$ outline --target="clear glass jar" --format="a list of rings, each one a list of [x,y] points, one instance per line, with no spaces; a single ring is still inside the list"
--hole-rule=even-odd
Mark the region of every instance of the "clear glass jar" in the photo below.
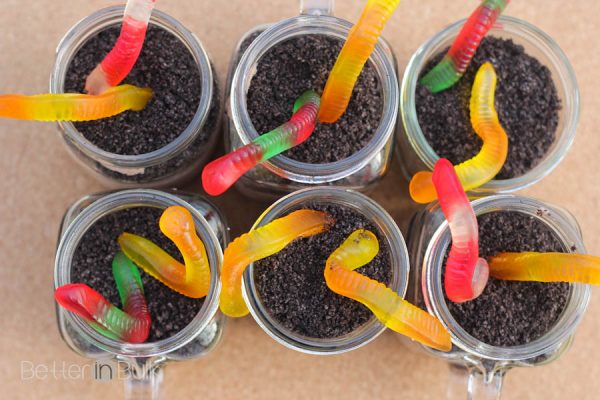
[[[313,164],[297,161],[282,155],[276,156],[252,169],[239,180],[236,187],[243,193],[249,196],[258,196],[272,199],[309,186],[329,184],[362,191],[366,191],[382,178],[389,166],[391,159],[399,102],[396,59],[390,47],[384,40],[380,39],[370,59],[380,79],[384,100],[382,118],[373,138],[368,145],[348,158],[333,163]],[[225,134],[226,151],[231,151],[249,143],[259,135],[252,124],[247,108],[246,100],[247,92],[259,61],[272,47],[292,37],[310,34],[321,34],[345,40],[352,26],[350,22],[332,16],[333,0],[301,1],[301,15],[270,25],[259,26],[244,35],[236,47],[232,58],[226,91],[229,98],[226,102],[227,121],[228,125]],[[262,32],[251,44],[240,58],[240,48],[244,41],[252,35]]]
[[[158,10],[154,10],[149,24],[162,28],[177,37],[188,49],[196,62],[201,79],[201,93],[198,108],[190,124],[173,142],[153,152],[137,155],[122,155],[104,151],[86,139],[71,122],[59,122],[59,128],[66,145],[77,161],[93,172],[98,179],[109,187],[160,187],[173,186],[189,180],[200,173],[201,167],[209,160],[218,140],[222,110],[222,106],[216,78],[210,59],[198,38],[174,18]],[[118,26],[121,22],[125,6],[113,6],[100,10],[81,20],[67,32],[57,47],[56,58],[50,81],[50,93],[63,93],[67,71],[72,59],[84,43],[101,31],[112,26]],[[203,139],[205,130],[209,132],[207,141]]]
[[[348,189],[325,187],[303,189],[293,193],[277,201],[264,212],[255,223],[252,230],[262,226],[284,215],[306,203],[325,205],[333,204],[354,210],[367,218],[371,223],[377,227],[385,238],[390,255],[390,264],[392,268],[392,279],[389,287],[404,298],[408,286],[409,264],[407,249],[402,234],[391,216],[378,204],[363,194]],[[312,338],[301,335],[286,328],[271,316],[263,304],[254,280],[254,265],[250,264],[244,273],[242,289],[243,295],[251,314],[262,329],[275,340],[287,347],[300,352],[318,355],[340,354],[363,346],[372,341],[386,329],[375,317],[355,331],[341,337],[324,339]]]
[[[495,26],[490,31],[488,35],[513,40],[517,45],[522,45],[528,54],[536,58],[551,71],[562,107],[559,111],[559,120],[556,132],[556,139],[543,159],[535,167],[525,174],[511,179],[493,180],[470,192],[474,195],[483,195],[514,192],[536,183],[550,173],[562,160],[568,151],[574,139],[579,118],[579,91],[574,71],[566,56],[554,40],[536,27],[524,21],[510,17],[501,16]],[[422,45],[413,55],[405,71],[401,87],[401,103],[400,108],[401,120],[398,139],[398,152],[403,173],[408,180],[418,171],[427,170],[431,171],[439,157],[434,151],[425,137],[418,122],[415,99],[416,88],[421,71],[430,59],[450,46],[466,20],[461,20],[440,31]]]
[[[223,255],[222,250],[228,243],[229,233],[224,219],[218,209],[211,203],[200,196],[177,192],[169,193],[153,190],[135,189],[87,196],[74,203],[66,212],[61,225],[55,262],[54,279],[55,288],[70,283],[71,267],[72,259],[80,241],[88,229],[103,216],[125,209],[144,206],[164,209],[172,205],[179,205],[188,209],[193,215],[198,235],[205,244],[211,270],[211,279],[210,290],[199,312],[187,326],[175,335],[159,341],[139,344],[130,344],[107,338],[94,330],[81,318],[56,305],[57,324],[62,338],[72,350],[86,358],[117,361],[126,368],[125,392],[127,398],[154,398],[158,396],[163,373],[162,369],[167,361],[182,361],[201,357],[211,352],[220,341],[226,319],[218,310],[218,304],[220,289],[220,270]]]
[[[470,398],[499,398],[504,374],[513,367],[531,367],[551,362],[567,350],[573,338],[576,329],[584,314],[590,299],[591,291],[589,285],[571,284],[569,298],[566,308],[553,328],[540,338],[524,345],[509,347],[492,346],[482,342],[467,333],[455,320],[449,310],[445,300],[441,278],[444,257],[451,241],[448,224],[438,204],[433,202],[424,210],[416,214],[410,223],[408,248],[412,266],[411,283],[407,297],[419,304],[424,304],[432,315],[436,316],[451,333],[453,348],[447,353],[423,347],[427,352],[450,362],[452,372],[465,378],[468,384],[459,379],[450,380],[461,387],[450,388],[452,393],[463,392],[455,398],[464,398],[467,391]],[[584,253],[585,249],[577,222],[568,211],[535,199],[511,195],[494,195],[473,201],[472,205],[477,215],[501,211],[512,211],[526,214],[535,218],[551,229],[562,243],[565,252]]]

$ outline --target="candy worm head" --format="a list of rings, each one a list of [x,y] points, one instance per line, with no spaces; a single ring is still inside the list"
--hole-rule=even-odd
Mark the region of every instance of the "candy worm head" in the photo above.
[[[477,82],[477,75],[479,75],[479,80],[484,80],[491,83],[489,84],[493,85],[491,92],[494,92],[494,87],[495,89],[497,79],[497,75],[492,63],[488,61],[481,65],[477,72],[476,77]]]
[[[474,299],[480,296],[483,292],[487,284],[489,278],[490,272],[489,266],[486,260],[482,258],[478,258],[473,274],[471,285],[473,294],[471,298],[464,300],[469,301]]]
[[[170,233],[167,236],[181,237],[194,231],[195,228],[193,218],[190,212],[185,207],[179,206],[171,206],[166,209],[161,216],[159,223],[161,231],[165,233]]]
[[[411,198],[416,202],[421,204],[425,204],[429,203],[433,201],[437,198],[437,194],[433,185],[432,180],[432,173],[428,171],[420,171],[414,175],[409,184],[409,190]]]
[[[471,119],[472,124],[477,134],[481,136],[477,128],[478,124],[478,120],[484,120],[497,119],[497,115],[494,102],[497,83],[497,75],[493,65],[489,62],[485,62],[477,71],[472,88],[470,101]]]
[[[85,306],[85,303],[90,300],[86,298],[85,294],[88,293],[88,286],[84,284],[66,284],[56,288],[54,296],[58,304],[67,310],[76,314],[88,321],[94,321],[93,317]]]
[[[114,256],[112,264],[112,270],[116,283],[119,288],[119,292],[123,293],[127,296],[129,293],[129,288],[122,284],[135,282],[135,283],[143,295],[143,286],[137,266],[123,252],[119,251]],[[122,303],[125,304],[125,299],[122,297]]]
[[[315,103],[317,110],[320,106],[321,100],[317,92],[313,90],[308,90],[303,93],[295,102],[293,108],[293,113],[295,113],[303,106],[309,103]]]
[[[353,232],[330,256],[327,263],[330,268],[341,267],[350,270],[354,270],[368,264],[379,253],[379,243],[375,235],[370,231],[362,229]]]
[[[111,88],[111,86],[108,82],[106,78],[106,74],[103,70],[101,64],[98,64],[86,79],[85,90],[88,94],[93,95],[98,95],[102,93]]]

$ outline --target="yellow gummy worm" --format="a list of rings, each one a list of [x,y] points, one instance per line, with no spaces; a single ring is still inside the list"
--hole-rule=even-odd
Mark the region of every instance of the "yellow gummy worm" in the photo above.
[[[328,78],[321,100],[321,107],[318,117],[320,122],[327,123],[335,123],[345,111],[348,105],[356,82],[364,66],[374,49],[385,24],[399,4],[400,0],[368,0],[359,20],[350,31],[347,39]]]
[[[242,235],[229,244],[224,253],[224,260],[221,277],[222,283],[222,290],[220,298],[220,308],[223,313],[231,317],[241,317],[247,314],[248,310],[242,296],[241,286],[242,282],[242,275],[246,267],[251,263],[279,252],[291,242],[299,238],[318,234],[328,229],[333,223],[332,217],[323,212],[303,209],[293,212],[286,216],[275,220],[263,226]]]
[[[506,159],[508,150],[508,138],[500,123],[494,104],[494,100],[497,78],[493,65],[489,62],[482,65],[478,71],[473,85],[470,106],[471,123],[476,133],[483,140],[483,145],[479,153],[474,157],[456,166],[455,170],[465,191],[477,188],[495,177],[502,167]],[[436,200],[437,196],[432,180],[432,172],[420,171],[412,178],[409,188],[411,196],[415,202],[424,204]]]
[[[501,253],[491,258],[489,265],[491,275],[498,279],[506,280],[552,282],[570,282],[600,285],[600,257],[579,254],[522,252],[523,253]]]
[[[423,344],[442,351],[449,351],[452,345],[450,335],[440,322],[434,317],[403,299],[396,293],[383,284],[354,271],[356,269],[369,263],[379,252],[379,244],[377,238],[372,232],[365,230],[357,230],[352,233],[341,246],[334,251],[327,260],[324,274],[328,287],[334,292],[360,302],[370,309],[380,321],[389,328]]]
[[[29,96],[14,94],[0,95],[0,117],[24,120],[51,121],[89,121],[113,116],[128,110],[139,111],[143,109],[154,94],[150,88],[140,88],[130,85],[122,85],[109,89],[102,94],[96,96],[72,93],[60,94],[44,94]]]
[[[197,235],[192,215],[186,208],[179,206],[171,206],[164,211],[160,219],[159,225],[161,230],[168,238],[174,242],[183,257],[185,265],[181,264],[162,249],[148,239],[129,233],[124,233],[119,236],[118,241],[124,254],[146,272],[173,290],[192,298],[200,298],[207,295],[210,285],[210,269],[204,244]]]

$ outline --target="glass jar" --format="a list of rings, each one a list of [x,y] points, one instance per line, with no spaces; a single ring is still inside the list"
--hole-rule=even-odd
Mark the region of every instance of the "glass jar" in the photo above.
[[[392,278],[389,287],[404,298],[408,284],[409,268],[409,261],[406,246],[402,234],[392,218],[383,208],[371,199],[361,193],[342,188],[318,187],[304,189],[293,193],[277,201],[264,212],[255,223],[253,230],[287,214],[291,211],[307,203],[323,205],[336,205],[351,209],[365,216],[381,233],[389,250],[392,270]],[[244,273],[242,289],[243,295],[251,314],[262,329],[275,340],[287,347],[300,352],[318,355],[340,354],[363,346],[372,341],[387,328],[374,317],[365,324],[351,333],[335,338],[320,339],[303,336],[286,328],[271,316],[263,304],[254,280],[254,264],[250,264]]]
[[[158,10],[154,10],[149,24],[162,28],[177,37],[188,49],[196,62],[201,79],[201,95],[197,110],[190,124],[174,141],[159,149],[148,153],[137,155],[122,155],[104,151],[89,141],[77,130],[72,122],[59,122],[59,128],[66,145],[75,158],[105,184],[111,187],[158,187],[173,186],[189,180],[200,173],[200,169],[209,159],[216,145],[219,136],[222,107],[217,82],[210,59],[198,38],[174,18]],[[121,24],[125,6],[112,6],[98,11],[83,19],[70,29],[58,45],[56,52],[56,58],[50,81],[50,93],[64,93],[66,74],[73,58],[79,50],[88,40],[107,28]],[[208,139],[204,140],[206,130]]]
[[[249,196],[258,196],[272,199],[309,186],[329,184],[362,191],[366,191],[382,178],[388,169],[392,153],[398,106],[399,102],[396,59],[390,47],[384,40],[380,39],[370,59],[379,77],[384,99],[382,118],[373,138],[364,148],[347,158],[332,163],[316,164],[301,162],[279,155],[255,167],[238,180],[237,187],[241,192]],[[244,35],[236,47],[232,58],[226,91],[229,98],[226,102],[227,121],[228,125],[225,131],[225,143],[226,151],[231,151],[249,143],[259,136],[251,121],[246,104],[247,92],[259,61],[271,48],[284,41],[294,37],[310,34],[319,34],[345,40],[352,26],[350,22],[332,16],[333,0],[301,1],[301,15],[270,25],[259,26]],[[250,45],[240,57],[241,46],[245,39],[262,32]]]
[[[87,196],[74,203],[65,213],[60,230],[58,247],[55,261],[54,282],[55,288],[70,283],[71,267],[72,260],[79,243],[88,229],[97,221],[104,216],[124,209],[145,206],[163,209],[173,205],[183,206],[192,213],[198,235],[205,244],[211,270],[210,290],[199,312],[189,324],[175,335],[159,341],[137,344],[125,343],[108,338],[98,333],[81,318],[56,305],[57,324],[62,338],[71,349],[84,357],[99,360],[113,360],[126,370],[125,390],[127,398],[156,398],[159,393],[163,365],[169,361],[182,361],[201,357],[211,352],[220,341],[226,319],[218,310],[218,302],[220,290],[220,267],[222,263],[222,250],[228,243],[229,235],[225,220],[214,205],[200,196],[177,192],[169,193],[152,190],[135,189]]]
[[[550,173],[563,159],[573,142],[579,117],[579,91],[574,71],[566,56],[554,40],[536,27],[524,21],[510,17],[501,16],[495,26],[490,30],[489,35],[512,40],[518,45],[522,45],[527,53],[535,58],[550,69],[562,107],[559,111],[559,120],[556,132],[556,139],[543,159],[532,169],[524,175],[508,179],[495,179],[470,192],[474,195],[483,195],[514,192],[536,183]],[[401,86],[401,103],[400,107],[401,121],[398,139],[398,150],[402,171],[409,181],[416,172],[424,170],[431,171],[439,157],[426,139],[418,122],[415,97],[418,80],[422,70],[430,59],[450,46],[466,20],[461,20],[440,31],[427,41],[415,52],[406,68]]]
[[[451,371],[467,380],[466,391],[463,380],[454,379],[450,382],[460,382],[461,387],[450,388],[455,394],[460,388],[464,392],[456,398],[464,398],[468,389],[469,398],[499,398],[504,374],[513,367],[531,367],[551,362],[567,350],[573,338],[576,328],[583,316],[590,299],[591,291],[589,285],[571,284],[569,298],[566,308],[553,328],[540,338],[524,345],[509,347],[492,346],[478,340],[465,331],[454,319],[445,301],[441,277],[444,258],[451,240],[448,224],[438,204],[433,202],[424,210],[416,214],[410,223],[408,247],[412,265],[411,282],[408,297],[418,304],[424,304],[432,315],[436,316],[450,332],[453,344],[452,351],[445,353],[423,347],[429,353],[449,361],[452,367]],[[562,243],[565,252],[584,253],[585,249],[578,224],[572,215],[564,209],[530,198],[511,195],[494,195],[476,200],[471,203],[477,215],[500,211],[509,211],[522,213],[535,218],[548,227]]]

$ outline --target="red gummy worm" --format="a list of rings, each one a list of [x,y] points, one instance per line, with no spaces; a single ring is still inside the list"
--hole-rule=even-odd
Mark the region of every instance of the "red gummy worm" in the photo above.
[[[448,52],[440,62],[422,78],[420,82],[434,93],[442,91],[454,85],[464,74],[484,37],[493,26],[498,18],[510,1],[511,0],[483,0],[481,4],[470,16],[461,29],[451,46]]]
[[[244,174],[258,164],[270,158],[304,142],[312,133],[315,127],[320,101],[319,95],[314,90],[309,90],[301,95],[296,101],[294,107],[294,113],[289,121],[275,129],[254,139],[252,143],[246,145],[207,164],[202,173],[202,183],[205,191],[209,194],[215,196],[222,194]]]
[[[87,78],[85,88],[88,93],[94,95],[100,94],[109,88],[117,85],[128,75],[135,64],[142,49],[150,17],[156,0],[129,0],[126,7],[120,34],[116,43],[113,48]]]
[[[485,260],[479,257],[478,226],[475,214],[452,164],[446,159],[438,159],[435,165],[432,178],[438,197],[440,206],[448,222],[452,237],[452,246],[445,266],[445,288],[446,294],[451,301],[462,302],[474,299],[482,293],[487,283],[489,272],[488,264]]]
[[[74,313],[84,319],[93,329],[110,338],[131,343],[141,343],[145,341],[149,334],[151,319],[144,294],[142,283],[137,266],[120,251],[113,259],[113,274],[123,306],[123,311],[109,302],[104,296],[85,284],[68,284],[58,287],[55,292],[55,299],[63,308]]]
[[[452,58],[457,71],[464,73],[471,61],[481,41],[485,35],[492,27],[500,14],[511,0],[486,0],[472,13],[452,45],[448,52],[448,56]]]

